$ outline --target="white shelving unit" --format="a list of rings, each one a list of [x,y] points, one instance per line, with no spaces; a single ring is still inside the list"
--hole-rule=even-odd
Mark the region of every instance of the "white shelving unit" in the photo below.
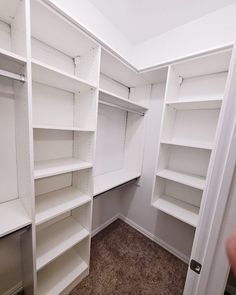
[[[14,254],[17,260],[21,262],[23,269],[28,268],[32,274],[29,275],[22,271],[21,275],[23,282],[23,286],[26,287],[26,278],[28,281],[28,286],[32,284],[33,280],[32,276],[33,270],[32,237],[32,197],[33,185],[31,160],[30,127],[30,114],[29,105],[31,80],[28,59],[27,59],[29,51],[27,40],[29,29],[27,19],[29,17],[28,2],[25,0],[11,0],[7,1],[0,1],[0,124],[0,137],[1,141],[0,166],[0,237],[4,244],[9,240],[10,245],[14,245]],[[6,273],[5,266],[8,265],[8,255],[1,251],[1,261],[0,265],[1,281],[1,293],[7,294],[9,290],[4,288],[11,279]],[[13,278],[15,276],[14,267],[11,268]],[[32,288],[27,288],[31,292]]]
[[[36,248],[37,293],[42,295],[68,293],[73,287],[74,282],[78,283],[89,271],[92,208],[93,186],[93,172],[95,149],[95,140],[97,120],[99,71],[100,63],[100,48],[96,43],[83,33],[72,23],[42,1],[31,0],[31,39],[32,57],[31,61],[32,71],[32,101],[34,152],[35,202]],[[56,36],[58,31],[61,36]]]
[[[222,103],[224,96],[224,91],[231,55],[231,50],[223,51],[177,63],[169,66],[164,107],[163,112],[162,122],[155,181],[153,191],[152,202],[152,206],[194,227],[197,227],[199,212],[209,177],[208,174],[208,169],[211,159],[211,155],[215,148],[215,144],[214,140],[217,129],[217,125]]]
[[[114,57],[103,50],[102,52],[99,99],[98,122],[97,132],[96,155],[94,186],[94,196],[98,195],[136,179],[141,176],[144,141],[145,114],[148,109],[149,98],[150,94],[150,86],[145,84],[146,82],[136,73],[132,70],[126,67]],[[108,67],[108,63],[112,64],[114,67]]]

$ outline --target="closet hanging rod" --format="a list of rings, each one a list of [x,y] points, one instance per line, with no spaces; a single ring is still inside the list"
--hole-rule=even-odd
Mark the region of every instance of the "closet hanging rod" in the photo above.
[[[5,76],[3,77],[11,78],[11,79],[23,82],[25,82],[25,76],[20,74],[16,74],[8,71],[2,70],[0,68],[0,76]]]
[[[123,107],[118,105],[106,102],[102,100],[99,100],[99,103],[105,105],[113,107],[126,111],[136,113],[136,114],[144,116],[144,112],[139,111],[141,112],[132,109]]]

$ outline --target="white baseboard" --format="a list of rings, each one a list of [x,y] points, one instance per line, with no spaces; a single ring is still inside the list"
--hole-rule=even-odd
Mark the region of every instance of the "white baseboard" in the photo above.
[[[145,229],[134,222],[128,218],[121,214],[120,214],[119,218],[126,223],[138,231],[145,236],[159,245],[166,250],[172,254],[177,257],[185,263],[188,264],[189,262],[189,258],[185,255],[184,255],[173,247],[169,245],[165,242],[154,235]]]
[[[188,264],[189,262],[189,257],[186,257],[188,256],[182,254],[181,252],[177,250],[173,247],[169,245],[165,242],[154,235],[128,218],[121,214],[117,214],[111,218],[104,223],[100,226],[92,231],[92,237],[94,236],[104,229],[116,220],[119,219],[126,223],[135,229],[148,238],[153,241],[172,254],[177,257],[185,263]]]
[[[13,295],[18,293],[19,292],[23,290],[22,282],[20,282],[17,284],[9,290],[4,293],[3,295]]]
[[[92,237],[93,237],[108,226],[116,220],[119,219],[120,215],[119,213],[117,214],[108,220],[97,228],[93,230],[92,231]]]

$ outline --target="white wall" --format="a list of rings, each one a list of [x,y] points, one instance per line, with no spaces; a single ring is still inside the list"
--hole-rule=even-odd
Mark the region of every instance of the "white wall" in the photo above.
[[[97,233],[98,231],[102,229],[117,217],[117,216],[120,212],[120,193],[119,188],[115,190],[109,191],[105,193],[94,198],[93,207],[93,221],[92,228],[93,234]]]
[[[121,193],[121,213],[126,218],[140,227],[152,238],[166,247],[180,257],[185,260],[190,256],[194,233],[193,228],[183,223],[172,217],[167,215],[156,209],[150,206],[151,202],[152,185],[153,185],[159,135],[164,95],[165,84],[162,84],[153,86],[151,96],[150,107],[148,114],[146,129],[144,157],[142,175],[140,182],[140,186],[127,186]]]
[[[114,50],[118,54],[124,58],[128,60],[130,59],[132,48],[131,44],[127,38],[106,18],[102,14],[98,9],[87,0],[47,0],[62,9],[65,12],[76,20],[82,27],[95,36],[102,42]]]
[[[138,69],[150,67],[191,54],[201,51],[209,49],[209,48],[222,46],[229,43],[233,43],[236,39],[236,4],[233,4],[196,20],[185,25],[179,27],[164,34],[155,37],[143,43],[138,45],[134,48],[132,62]]]

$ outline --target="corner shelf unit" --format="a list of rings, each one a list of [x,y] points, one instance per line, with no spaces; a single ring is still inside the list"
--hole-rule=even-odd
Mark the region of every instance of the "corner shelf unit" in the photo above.
[[[149,98],[150,94],[150,86],[145,84],[145,81],[140,78],[138,74],[123,68],[121,63],[114,57],[102,51],[101,70],[105,71],[100,73],[98,121],[96,147],[96,159],[94,171],[95,176],[94,181],[94,196],[98,195],[124,184],[137,179],[141,176],[144,142],[145,114],[148,109]],[[123,72],[122,79],[116,73],[120,68]],[[106,67],[108,61],[115,65],[113,68]],[[126,86],[124,83],[124,76],[129,77],[126,81]],[[130,84],[134,82],[140,84]]]
[[[215,139],[220,112],[224,96],[224,92],[231,56],[231,50],[225,50],[211,54],[191,59],[171,65],[169,67],[162,119],[160,140],[159,142],[155,181],[153,187],[152,206],[165,213],[193,227],[197,227],[198,221],[198,217],[202,200],[205,196],[205,190],[209,177],[208,167],[211,160],[212,151],[215,149]]]

